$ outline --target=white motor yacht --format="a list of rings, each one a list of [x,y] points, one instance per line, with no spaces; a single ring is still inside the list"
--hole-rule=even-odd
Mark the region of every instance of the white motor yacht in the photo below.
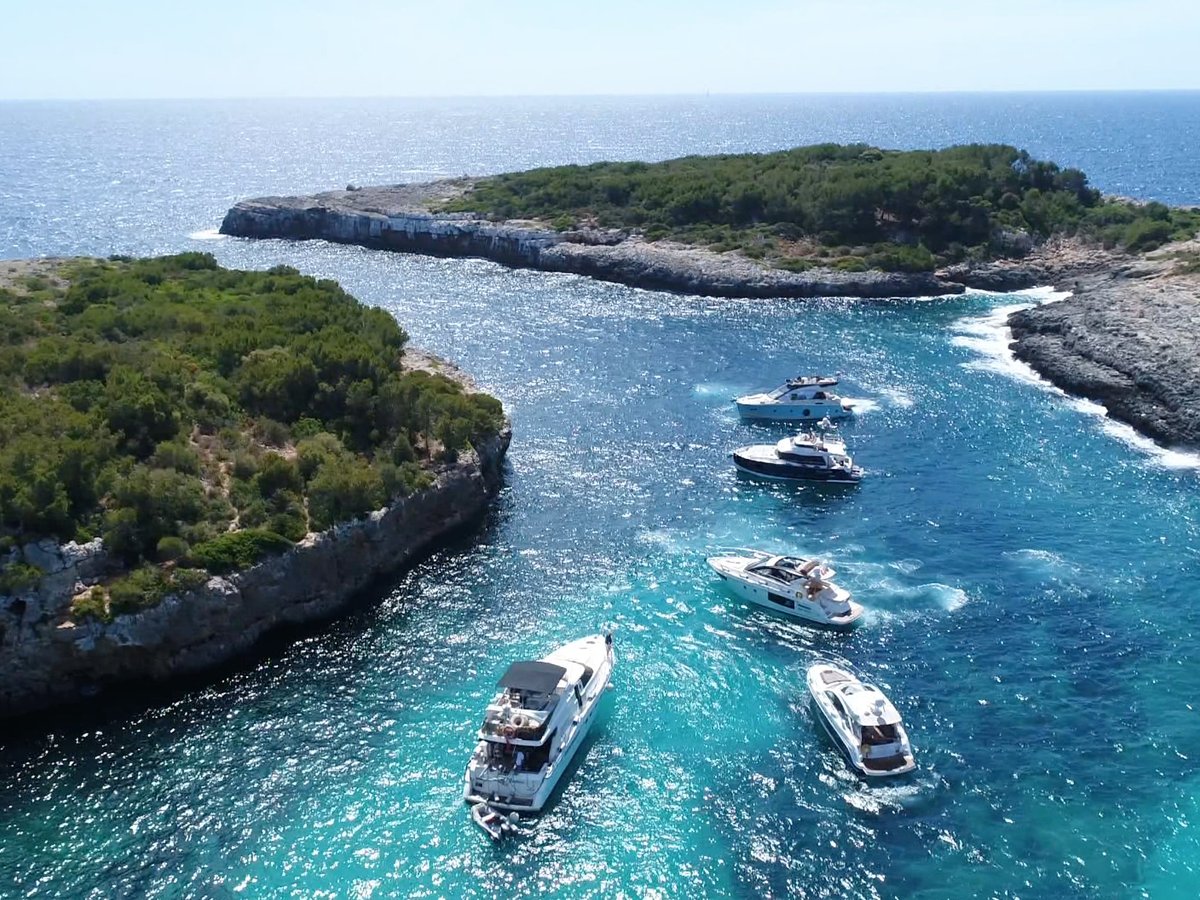
[[[835,571],[818,560],[776,555],[753,550],[708,557],[708,563],[738,596],[750,602],[788,617],[837,628],[852,628],[861,618],[864,608],[852,599],[850,593],[832,582]]]
[[[789,379],[781,385],[770,391],[742,396],[735,399],[740,417],[745,420],[816,421],[826,418],[833,419],[848,417],[853,414],[853,405],[830,390],[838,384],[838,379],[830,376],[809,375]]]
[[[464,799],[473,804],[486,803],[491,810],[541,811],[591,728],[603,693],[609,685],[614,659],[610,635],[596,634],[571,642],[538,661],[512,662],[498,683],[500,690],[487,708],[477,746],[465,773]]]
[[[864,683],[847,671],[827,663],[817,663],[807,670],[807,683],[820,718],[826,729],[843,750],[856,770],[862,774],[871,777],[895,775],[910,772],[916,767],[913,752],[899,712],[877,687]]]
[[[813,432],[804,432],[771,444],[754,445],[736,449],[732,455],[738,470],[760,477],[787,481],[802,480],[841,484],[852,484],[860,481],[863,473],[861,468],[854,465],[846,450],[844,442],[838,438]]]

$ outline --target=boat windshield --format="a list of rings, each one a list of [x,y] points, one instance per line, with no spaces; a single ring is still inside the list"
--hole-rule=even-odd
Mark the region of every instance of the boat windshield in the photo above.
[[[783,583],[789,583],[795,580],[801,576],[799,572],[777,565],[766,563],[750,567],[749,571],[755,574]]]

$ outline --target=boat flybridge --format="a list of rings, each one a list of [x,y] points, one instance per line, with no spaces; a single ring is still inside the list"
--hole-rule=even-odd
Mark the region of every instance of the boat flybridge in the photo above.
[[[743,420],[786,421],[817,421],[825,418],[834,419],[847,417],[853,414],[853,404],[829,390],[838,384],[837,377],[814,375],[807,375],[789,379],[781,385],[770,391],[747,395],[734,399],[740,416]]]
[[[802,480],[841,484],[852,484],[860,481],[863,473],[861,468],[854,465],[841,439],[816,432],[802,432],[772,444],[753,445],[737,449],[732,454],[734,462],[739,470],[755,476],[784,481]]]
[[[820,718],[826,729],[842,749],[855,769],[865,776],[874,777],[908,773],[916,767],[913,752],[899,712],[877,687],[863,682],[847,671],[826,663],[817,663],[807,670],[807,683]]]
[[[759,550],[747,550],[709,557],[707,562],[739,597],[784,616],[835,628],[848,629],[860,622],[864,607],[852,600],[850,593],[832,582],[836,571],[817,560],[798,557],[774,555]]]
[[[490,820],[494,810],[537,812],[543,808],[593,724],[601,696],[609,685],[614,659],[610,634],[595,634],[569,643],[540,660],[511,663],[498,683],[499,692],[488,706],[475,751],[465,772],[464,799],[472,804],[475,821]]]

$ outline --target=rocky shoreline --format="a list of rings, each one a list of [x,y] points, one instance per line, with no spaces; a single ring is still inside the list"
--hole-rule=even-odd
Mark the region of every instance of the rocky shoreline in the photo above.
[[[518,220],[493,222],[473,213],[442,213],[430,211],[468,190],[475,182],[466,177],[420,184],[357,188],[308,196],[268,197],[241,201],[228,211],[220,227],[221,234],[253,238],[318,239],[388,250],[452,257],[479,257],[514,267],[577,274],[635,287],[717,297],[764,298],[853,297],[867,298],[912,297],[962,293],[965,289],[1012,290],[1041,285],[1072,272],[1077,260],[1055,257],[1060,244],[1038,250],[1023,260],[954,266],[935,273],[867,271],[851,272],[823,267],[797,273],[766,266],[737,253],[724,253],[668,241],[649,242],[638,235],[620,231],[592,229],[559,232],[542,223]]]
[[[1200,448],[1200,273],[1191,272],[1185,261],[1200,249],[1196,242],[1168,246],[1156,253],[1067,281],[1056,280],[1058,287],[1074,292],[1067,299],[1014,313],[1009,320],[1014,355],[1060,388],[1104,405],[1109,415],[1167,446]]]
[[[85,545],[42,541],[9,551],[42,569],[44,576],[34,585],[11,596],[0,596],[0,720],[88,699],[118,684],[158,682],[217,669],[239,658],[281,628],[326,620],[351,604],[357,595],[380,577],[409,566],[439,540],[481,518],[500,486],[502,465],[512,433],[507,429],[438,471],[433,485],[362,518],[310,535],[281,555],[270,557],[243,572],[210,578],[196,589],[168,597],[152,608],[115,617],[112,622],[74,621],[69,614],[72,599],[110,572],[109,561],[99,538]]]
[[[876,298],[954,295],[969,289],[1005,292],[1049,285],[1074,292],[1069,300],[1017,313],[1010,320],[1015,355],[1062,389],[1105,404],[1111,415],[1166,445],[1200,446],[1200,374],[1191,356],[1199,335],[1194,314],[1199,278],[1182,274],[1174,263],[1180,254],[1197,251],[1191,244],[1173,245],[1148,256],[1135,256],[1066,238],[1035,245],[1021,258],[957,264],[931,273],[849,272],[821,268],[795,273],[765,266],[744,256],[666,241],[650,242],[633,233],[598,229],[558,232],[539,222],[516,220],[494,222],[473,213],[441,213],[433,210],[473,187],[475,179],[461,178],[418,184],[348,189],[303,196],[258,198],[239,202],[227,212],[220,229],[223,234],[253,238],[320,239],[402,252],[488,259],[508,266],[577,274],[636,287],[719,297],[774,298],[843,297]]]

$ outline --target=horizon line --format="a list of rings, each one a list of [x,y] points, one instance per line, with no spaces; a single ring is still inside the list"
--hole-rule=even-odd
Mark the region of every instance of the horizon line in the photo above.
[[[620,92],[477,94],[381,94],[343,95],[297,94],[156,96],[0,97],[0,103],[145,102],[243,101],[392,100],[507,100],[530,99],[610,99],[774,97],[960,96],[1053,95],[1177,94],[1200,93],[1200,86],[1195,87],[1115,88],[1010,88],[895,90],[751,91],[642,92]]]

